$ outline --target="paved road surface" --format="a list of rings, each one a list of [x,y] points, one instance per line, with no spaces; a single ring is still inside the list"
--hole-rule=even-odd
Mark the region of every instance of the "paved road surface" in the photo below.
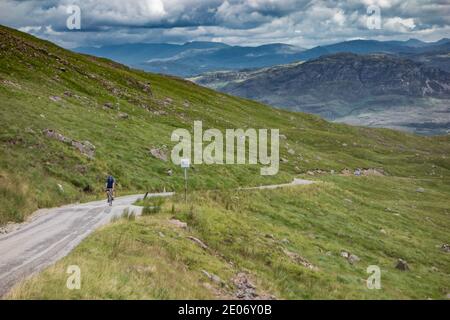
[[[65,206],[57,208],[41,210],[32,216],[28,222],[19,225],[10,232],[0,235],[0,297],[6,293],[12,286],[23,278],[35,273],[52,264],[69,253],[74,248],[87,236],[98,227],[107,223],[115,216],[121,216],[125,208],[129,208],[130,212],[134,210],[135,214],[141,214],[141,208],[131,205],[144,195],[132,195],[116,198],[111,208],[105,200]],[[161,193],[159,194],[149,194],[149,196],[169,196],[174,193]]]
[[[246,190],[265,189],[273,189],[285,187],[300,185],[307,185],[315,183],[313,182],[315,181],[300,179],[294,178],[294,180],[290,183],[283,184],[269,185],[265,185],[256,187],[240,188],[240,190]]]
[[[0,234],[0,297],[6,293],[13,285],[22,279],[31,275],[54,263],[66,255],[73,249],[87,236],[98,227],[107,223],[115,216],[120,216],[126,208],[138,215],[141,213],[141,208],[131,205],[144,195],[132,195],[116,198],[112,207],[108,206],[105,200],[64,206],[59,208],[39,210],[28,222],[18,225],[11,231],[5,234]],[[263,189],[271,189],[290,186],[311,184],[313,181],[297,179],[290,183],[275,185],[271,185],[248,188],[243,188],[240,190]],[[149,196],[169,196],[174,193],[160,193],[158,194],[149,194]]]

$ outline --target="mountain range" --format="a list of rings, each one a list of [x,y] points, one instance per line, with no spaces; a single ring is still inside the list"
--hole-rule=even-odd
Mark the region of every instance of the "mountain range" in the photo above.
[[[138,69],[187,78],[201,85],[235,95],[256,100],[277,107],[317,114],[327,119],[358,125],[393,128],[423,134],[446,134],[450,128],[450,121],[448,93],[448,73],[450,69],[450,39],[444,38],[435,42],[425,42],[415,39],[402,41],[353,40],[306,49],[284,44],[269,44],[256,47],[234,46],[216,42],[190,42],[182,45],[172,44],[130,44],[77,48],[76,51],[112,59]]]
[[[79,52],[107,58],[126,64],[133,67],[147,71],[168,74],[184,77],[190,76],[214,70],[223,70],[250,68],[255,68],[298,60],[297,54],[304,49],[284,44],[272,44],[255,47],[230,46],[222,43],[210,42],[190,42],[182,45],[172,44],[130,44],[106,46],[96,48],[90,47],[76,48],[75,51]]]
[[[428,43],[415,39],[404,41],[353,40],[322,46],[318,46],[307,50],[291,45],[277,43],[254,47],[244,46],[231,46],[223,43],[213,42],[189,42],[181,45],[162,43],[145,43],[110,45],[98,47],[77,47],[74,51],[111,59],[129,66],[147,71],[174,75],[182,77],[188,77],[211,71],[232,70],[237,70],[249,68],[259,68],[314,59],[324,55],[345,52],[361,54],[376,53],[395,53],[416,60],[428,60],[428,63],[445,65],[444,70],[450,70],[446,63],[442,64],[442,51],[448,52],[450,40],[446,39]]]
[[[325,56],[302,63],[296,63],[254,70],[221,72],[212,72],[190,79],[194,82],[235,95],[260,101],[267,104],[292,110],[318,114],[327,119],[354,124],[397,128],[424,134],[445,134],[450,127],[450,74],[438,68],[390,54],[371,54],[359,55],[351,53],[340,53]]]

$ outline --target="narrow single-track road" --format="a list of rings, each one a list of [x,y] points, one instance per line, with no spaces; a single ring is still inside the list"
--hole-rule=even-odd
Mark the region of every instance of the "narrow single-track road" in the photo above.
[[[106,200],[64,206],[57,208],[41,210],[35,214],[26,222],[18,225],[10,232],[0,235],[0,297],[6,293],[13,285],[22,279],[54,263],[66,255],[94,230],[100,226],[110,222],[112,218],[122,216],[124,209],[128,208],[129,212],[134,211],[137,215],[141,213],[141,207],[133,206],[133,202],[145,195],[131,195],[116,198],[111,207],[107,204]],[[156,194],[148,194],[148,196],[169,196],[174,193],[158,193]]]
[[[66,255],[72,250],[86,237],[98,227],[108,223],[115,217],[120,217],[125,209],[139,216],[142,208],[132,204],[145,195],[140,194],[115,198],[112,208],[105,200],[69,205],[51,209],[44,209],[37,212],[26,222],[15,226],[5,234],[0,234],[0,297],[4,295],[14,284],[54,263]],[[239,190],[270,189],[310,184],[314,181],[295,179],[291,183],[275,185],[270,185],[239,189]],[[171,192],[159,193],[148,194],[149,197],[164,196],[172,196]]]

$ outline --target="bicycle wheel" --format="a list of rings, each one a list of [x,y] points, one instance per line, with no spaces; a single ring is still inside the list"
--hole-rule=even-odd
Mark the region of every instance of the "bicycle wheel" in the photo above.
[[[112,205],[112,200],[113,202],[112,197],[112,191],[108,190],[108,194],[107,192],[108,196],[108,202],[111,207]]]

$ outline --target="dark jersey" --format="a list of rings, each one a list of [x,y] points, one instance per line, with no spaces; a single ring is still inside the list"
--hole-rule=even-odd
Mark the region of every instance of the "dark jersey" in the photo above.
[[[108,176],[106,184],[107,184],[107,188],[113,188],[113,187],[115,181],[113,177],[112,176]]]

